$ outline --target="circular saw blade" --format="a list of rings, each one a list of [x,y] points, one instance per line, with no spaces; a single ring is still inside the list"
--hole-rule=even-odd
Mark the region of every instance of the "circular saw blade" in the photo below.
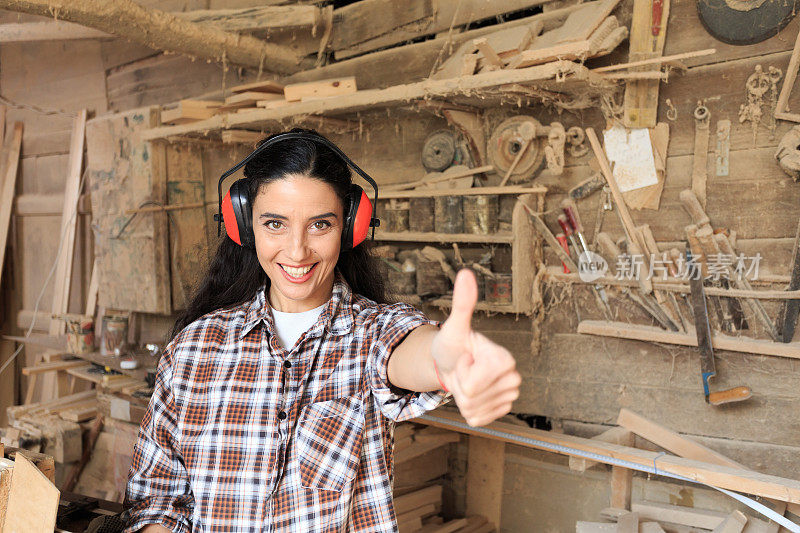
[[[487,149],[488,160],[498,171],[501,175],[505,175],[525,145],[525,133],[532,128],[534,132],[540,130],[541,124],[533,117],[521,115],[509,118],[502,122],[493,132],[488,142]],[[533,178],[540,169],[544,160],[544,141],[542,137],[534,137],[518,162],[509,179],[513,183],[519,183]]]
[[[432,133],[427,137],[423,145],[421,157],[423,166],[428,172],[440,172],[450,167],[456,157],[457,141],[455,134],[447,130],[440,130]]]
[[[718,40],[728,44],[737,45],[748,45],[763,41],[775,35],[788,24],[797,13],[798,5],[798,0],[697,0],[697,6],[699,18],[708,33]]]

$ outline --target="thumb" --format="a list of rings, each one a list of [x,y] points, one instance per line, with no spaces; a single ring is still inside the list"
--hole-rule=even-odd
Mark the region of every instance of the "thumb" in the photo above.
[[[454,285],[451,313],[444,324],[454,329],[463,330],[466,334],[470,329],[471,320],[477,300],[478,293],[477,282],[474,274],[468,269],[463,269],[458,272]]]

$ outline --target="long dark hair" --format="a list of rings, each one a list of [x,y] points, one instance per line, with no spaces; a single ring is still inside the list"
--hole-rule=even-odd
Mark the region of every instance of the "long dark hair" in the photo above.
[[[204,277],[186,308],[178,317],[170,333],[170,340],[189,324],[207,313],[241,304],[252,299],[263,285],[269,290],[270,282],[258,260],[255,250],[237,245],[228,236],[224,235]],[[320,180],[330,185],[343,203],[352,182],[350,169],[342,159],[326,146],[308,139],[289,139],[275,143],[245,165],[243,172],[248,181],[248,195],[251,207],[261,187],[290,175],[303,175]],[[380,303],[387,303],[384,282],[377,267],[377,261],[370,252],[370,240],[352,249],[341,252],[337,262],[337,270],[354,292]],[[320,136],[316,131],[296,128],[291,132],[301,132]],[[259,141],[259,145],[275,136]]]

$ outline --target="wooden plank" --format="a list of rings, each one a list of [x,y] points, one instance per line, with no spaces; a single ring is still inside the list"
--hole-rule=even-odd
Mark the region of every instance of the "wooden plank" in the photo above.
[[[730,459],[698,443],[694,442],[691,438],[683,436],[626,408],[622,408],[617,419],[618,425],[663,448],[679,456],[735,468],[746,468],[745,466]]]
[[[191,100],[182,100],[174,107],[166,108],[161,110],[161,122],[164,124],[182,124],[194,121],[207,119],[212,117],[220,107],[221,103],[217,101]]]
[[[245,144],[252,145],[265,138],[265,134],[261,132],[246,130],[223,130],[221,134],[222,142],[225,144]]]
[[[512,213],[512,263],[511,267],[512,275],[512,302],[516,312],[529,313],[541,303],[538,299],[534,302],[534,291],[538,292],[540,287],[535,286],[534,281],[542,256],[542,246],[543,238],[535,232],[532,220],[527,213],[528,209],[539,210],[544,206],[544,197],[526,194],[520,196],[514,206]]]
[[[15,458],[8,499],[8,504],[3,528],[3,532],[51,533],[55,528],[60,492],[34,464],[23,455],[18,453]]]
[[[28,376],[48,372],[59,371],[82,366],[87,366],[85,362],[81,360],[69,360],[67,361],[57,361],[46,363],[41,363],[34,366],[24,367],[22,369],[22,374]]]
[[[6,23],[0,25],[0,43],[34,42],[38,41],[61,40],[90,39],[112,39],[113,35],[77,24],[61,21],[54,21],[50,22]]]
[[[427,429],[417,433],[412,445],[396,451],[394,458],[395,465],[398,465],[411,460],[435,449],[460,440],[460,434],[451,431],[432,433],[428,427]]]
[[[356,81],[355,77],[349,77],[347,78],[322,80],[310,82],[306,82],[286,85],[284,88],[284,96],[287,102],[300,101],[306,99],[327,97],[351,94],[357,92]],[[267,100],[267,98],[262,98],[262,100]]]
[[[539,430],[498,422],[493,422],[485,427],[500,433],[488,436],[482,432],[482,428],[469,427],[458,414],[444,409],[439,409],[414,421],[440,428],[455,430],[471,435],[475,435],[533,448],[547,449],[535,444],[518,440],[514,437],[527,438],[567,447],[584,452],[594,453],[627,461],[650,468],[657,462],[657,466],[660,471],[679,475],[714,486],[794,503],[800,503],[800,481],[783,478],[666,455],[582,438]],[[558,454],[575,455],[566,451],[559,451]]]
[[[64,203],[60,232],[61,246],[54,281],[54,291],[52,309],[53,314],[62,314],[67,313],[68,309],[77,223],[76,211],[80,193],[86,130],[87,110],[81,109],[73,122],[69,160],[65,184]],[[63,320],[55,319],[50,321],[49,334],[54,335],[60,335],[65,333],[65,324]]]
[[[610,484],[611,486],[611,495],[610,502],[611,506],[624,509],[630,509],[631,503],[633,472],[628,469],[614,465],[612,468]]]
[[[0,161],[0,170],[3,176],[2,191],[2,196],[0,196],[0,270],[4,262],[4,258],[7,246],[12,207],[15,194],[18,166],[23,134],[23,122],[15,122],[13,135],[10,146],[7,150],[3,150],[0,154],[5,157],[5,161]]]
[[[642,519],[659,521],[699,528],[712,530],[721,524],[727,516],[726,513],[715,511],[643,501],[632,503],[632,510],[640,515]]]
[[[466,480],[466,514],[470,515],[475,514],[484,516],[500,529],[504,479],[505,457],[505,443],[477,436],[470,436],[469,441]]]
[[[616,322],[585,320],[578,324],[578,333],[679,345],[690,346],[697,346],[697,340],[694,332],[694,328],[690,326],[688,332],[675,332],[667,331],[657,327]],[[745,337],[733,337],[716,332],[712,332],[712,343],[715,349],[798,359],[800,355],[800,342],[782,343]]]
[[[262,80],[235,86],[230,89],[232,93],[253,92],[270,93],[283,94],[284,84],[274,80]]]
[[[662,11],[660,29],[656,35],[653,29],[655,22],[653,18],[653,5],[655,0],[634,0],[633,15],[631,26],[629,44],[629,61],[636,61],[661,56],[663,52],[666,39],[667,25],[669,18],[670,0],[660,0],[662,4]],[[652,127],[656,125],[657,118],[658,98],[660,80],[641,79],[627,81],[624,99],[624,121],[626,126],[634,128]],[[644,66],[636,70],[660,70],[659,66],[652,67]]]
[[[406,513],[430,503],[441,503],[442,491],[442,486],[437,484],[400,496],[394,497],[394,502],[395,514],[400,515]]]

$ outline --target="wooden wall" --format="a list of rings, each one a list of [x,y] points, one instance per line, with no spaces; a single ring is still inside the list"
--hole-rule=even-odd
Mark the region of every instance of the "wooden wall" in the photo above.
[[[755,469],[786,474],[787,454],[765,453],[761,464],[754,464],[753,445],[734,442],[739,440],[795,450],[800,423],[794,413],[800,397],[800,376],[792,359],[718,352],[719,387],[747,384],[754,390],[752,401],[718,409],[703,402],[697,350],[576,334],[578,319],[602,317],[587,288],[549,283],[540,350],[532,350],[532,326],[528,317],[476,316],[475,326],[513,351],[525,380],[514,411],[549,416],[557,426],[575,421],[596,425],[613,424],[620,407],[628,407],[678,431],[710,439],[708,445],[749,460]],[[636,223],[649,223],[659,244],[679,242],[690,219],[681,206],[677,194],[690,184],[694,130],[693,109],[701,98],[711,112],[712,133],[718,119],[731,120],[730,175],[716,178],[712,168],[714,144],[710,142],[708,210],[713,226],[735,230],[747,251],[764,255],[763,272],[785,275],[800,208],[800,186],[783,173],[772,158],[777,142],[793,124],[779,121],[774,137],[767,130],[768,101],[754,142],[750,123],[739,124],[738,109],[745,101],[745,81],[757,65],[785,70],[799,26],[796,19],[775,37],[757,45],[736,47],[717,42],[705,32],[697,17],[694,0],[673,0],[670,12],[665,55],[713,47],[717,54],[687,61],[691,68],[684,74],[674,72],[660,88],[659,120],[669,122],[671,135],[666,182],[659,211],[633,212]],[[116,40],[0,45],[0,94],[18,103],[72,111],[86,106],[96,113],[125,110],[221,91],[223,79],[221,66],[156,52]],[[427,134],[444,126],[442,120],[429,114],[381,112],[364,134],[331,135],[332,139],[383,184],[421,177],[420,148]],[[63,114],[44,114],[26,109],[10,109],[7,121],[23,120],[26,126],[18,196],[62,195],[71,118]],[[55,253],[60,212],[31,216],[16,210],[13,267],[18,309],[31,310]],[[364,57],[296,75],[292,79],[313,79],[356,74],[360,89],[414,81],[429,75],[433,55],[409,53],[390,61]],[[207,145],[199,147],[208,208],[206,246],[213,251],[217,230],[210,217],[216,206],[216,178],[246,150]],[[536,469],[536,461],[563,466],[550,456],[523,457],[523,451],[510,455],[504,505],[510,510],[542,495],[536,490],[523,490],[525,473]],[[589,157],[567,158],[567,167],[562,177],[543,173],[536,181],[549,187],[547,209],[554,211],[568,189],[590,175]],[[566,125],[605,127],[599,109],[557,112],[537,106],[517,111],[533,115],[544,123],[559,119]],[[72,306],[80,309],[87,276],[86,246],[77,246]],[[600,198],[597,194],[578,204],[590,238]],[[571,479],[577,491],[597,492],[591,482],[560,470],[568,494]],[[644,324],[646,319],[610,292],[622,317]],[[231,69],[225,76],[226,86],[256,77],[254,72]],[[606,216],[603,229],[618,238],[623,232],[613,213]],[[626,46],[596,64],[626,61]],[[678,117],[673,123],[666,119],[666,97],[677,107]],[[618,7],[619,19],[630,20],[631,1]],[[165,328],[169,321],[147,316],[151,329]],[[14,313],[6,314],[5,331],[14,330]],[[603,502],[597,496],[586,504],[590,510]],[[50,293],[46,291],[42,306],[49,311]],[[790,100],[794,109],[800,109],[799,94]],[[11,399],[0,394],[0,409]],[[774,317],[778,308],[770,303],[767,309]],[[196,2],[185,1],[176,3],[192,8]],[[373,56],[387,58],[390,52],[379,52]],[[524,522],[509,515],[510,524]],[[546,476],[537,482],[546,490]],[[17,20],[17,15],[7,15],[2,20]],[[585,519],[597,518],[586,510]]]

